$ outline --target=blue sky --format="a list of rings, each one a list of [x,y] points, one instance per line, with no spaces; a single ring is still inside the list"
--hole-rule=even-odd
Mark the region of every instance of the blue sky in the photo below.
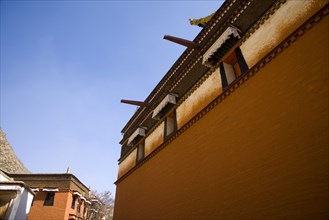
[[[114,194],[120,151],[121,130],[136,110],[135,106],[121,104],[120,99],[144,100],[186,48],[162,39],[166,34],[191,40],[195,38],[201,29],[189,24],[188,18],[198,18],[209,15],[220,7],[223,1],[5,1],[1,0],[1,95],[1,111],[0,118],[1,126],[17,155],[27,168],[34,173],[64,173],[69,165],[72,173],[86,185],[97,190],[109,190]]]

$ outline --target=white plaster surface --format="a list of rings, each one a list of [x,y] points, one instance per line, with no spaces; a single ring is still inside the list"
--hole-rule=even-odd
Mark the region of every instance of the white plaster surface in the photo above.
[[[195,115],[205,107],[213,100],[222,92],[222,86],[219,70],[220,69],[216,69],[187,99],[178,107],[176,111],[177,117],[177,126],[179,130],[182,126],[186,123]]]
[[[145,156],[149,155],[153,150],[161,144],[162,144],[164,137],[164,122],[162,122],[145,140]]]
[[[136,147],[119,165],[118,178],[119,178],[127,172],[132,168],[134,167],[136,163],[137,149]]]
[[[329,1],[325,0],[307,0],[303,1],[299,0],[289,0],[285,3],[248,38],[240,47],[247,63],[250,69],[252,67],[261,59],[292,33],[317,11],[325,5]]]

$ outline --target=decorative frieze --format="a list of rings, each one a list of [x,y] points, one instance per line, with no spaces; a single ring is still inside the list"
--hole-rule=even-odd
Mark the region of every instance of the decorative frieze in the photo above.
[[[305,23],[275,48],[255,65],[247,72],[241,76],[238,80],[229,85],[223,92],[196,115],[191,119],[183,126],[172,136],[159,146],[152,152],[142,161],[131,169],[126,173],[118,178],[115,184],[119,183],[127,177],[133,172],[149,160],[183,133],[209,112],[216,106],[225,99],[238,88],[248,80],[267,64],[272,61],[275,57],[287,48],[293,43],[301,36],[307,31],[311,29],[314,25],[320,21],[329,14],[329,8],[326,4],[317,14],[313,16]],[[199,83],[199,85],[214,71],[216,67],[213,67],[212,70],[207,73],[179,102],[178,105],[192,93],[193,89],[195,90]],[[157,126],[160,124],[159,122]]]

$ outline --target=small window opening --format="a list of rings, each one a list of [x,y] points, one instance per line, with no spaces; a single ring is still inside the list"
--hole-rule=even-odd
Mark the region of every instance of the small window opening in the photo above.
[[[143,161],[144,155],[144,150],[145,146],[143,141],[142,143],[138,144],[137,151],[137,163],[141,161],[142,159]]]
[[[80,213],[81,205],[81,203],[80,198],[78,201],[77,212]]]
[[[222,82],[222,86],[224,89],[239,77],[248,70],[248,67],[244,59],[240,49],[238,46],[234,51],[225,58],[221,64],[220,62],[220,69]]]
[[[86,213],[87,209],[86,210],[86,206],[85,204],[83,211],[83,216],[86,217]]]
[[[54,199],[55,193],[53,192],[48,192],[46,198],[44,202],[44,206],[53,206],[54,204]]]
[[[165,137],[167,137],[176,131],[177,127],[176,120],[176,113],[177,112],[173,111],[171,112],[166,116],[165,121]]]
[[[73,209],[75,209],[76,198],[73,194],[72,196],[72,200],[71,207]]]

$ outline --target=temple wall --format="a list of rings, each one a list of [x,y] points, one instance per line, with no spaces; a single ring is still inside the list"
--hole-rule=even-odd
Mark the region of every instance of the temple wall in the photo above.
[[[132,168],[136,165],[137,149],[136,147],[123,161],[119,164],[118,177],[119,178],[129,171]]]
[[[261,27],[252,34],[240,47],[242,51],[249,68],[253,67],[258,61],[273,49],[283,40],[288,37],[291,33],[305,22],[308,18],[325,5],[329,1],[323,0],[309,0],[305,1],[291,0],[286,0],[288,1],[276,11],[274,15],[273,15],[261,25]]]
[[[36,196],[34,198],[33,204],[29,213],[28,218],[29,219],[59,219],[68,220],[68,213],[66,216],[66,210],[63,208],[67,207],[67,202],[69,198],[70,193],[67,191],[60,191],[55,193],[54,200],[54,205],[52,206],[44,206],[44,202],[48,193],[44,192],[40,191],[41,192],[37,192]]]
[[[150,154],[153,150],[161,144],[163,143],[164,137],[164,122],[162,122],[150,135],[146,137],[145,142],[145,157]]]
[[[222,92],[221,81],[220,73],[218,68],[193,92],[181,105],[179,105],[176,110],[177,118],[177,128],[179,129],[201,110],[209,104],[213,100]]]
[[[221,102],[157,154],[117,184],[114,219],[268,219],[328,219],[328,172],[328,138],[328,47],[328,27],[329,21],[327,16],[295,41]],[[256,63],[266,51],[261,48],[262,53],[247,51],[249,65]],[[297,1],[292,3],[297,6],[282,17],[286,19],[295,10],[300,10],[300,5],[308,5],[308,1]],[[266,41],[255,42],[255,46],[266,45]],[[249,46],[254,46],[248,41]],[[273,36],[271,31],[268,35]]]

